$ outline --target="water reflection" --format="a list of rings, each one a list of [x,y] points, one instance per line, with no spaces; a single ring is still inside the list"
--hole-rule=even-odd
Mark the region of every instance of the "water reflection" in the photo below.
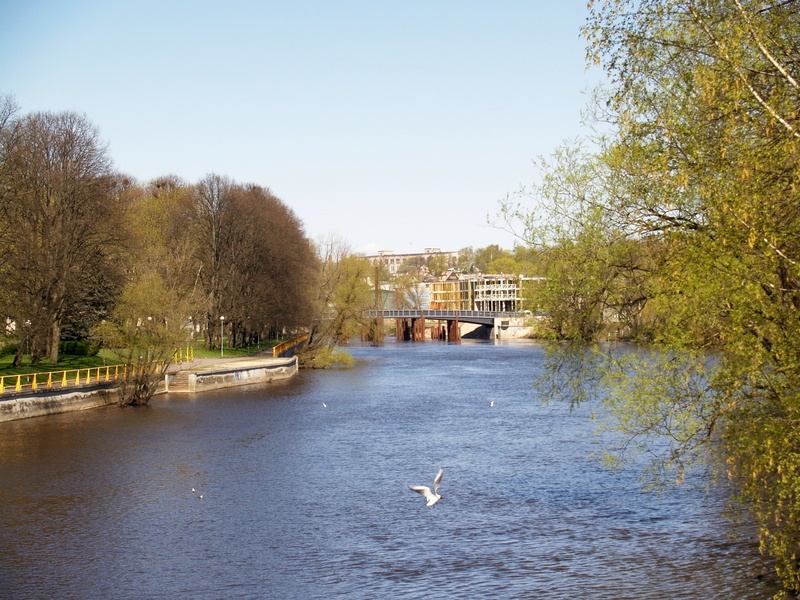
[[[586,408],[570,413],[562,406],[544,406],[532,395],[531,378],[543,355],[533,343],[463,343],[459,345],[428,343],[352,349],[360,363],[352,370],[303,373],[293,381],[185,397],[161,397],[144,409],[103,409],[5,424],[0,432],[0,496],[3,518],[0,536],[0,597],[141,598],[186,595],[196,598],[326,598],[330,596],[416,598],[431,593],[453,598],[768,598],[775,591],[770,579],[753,577],[767,570],[751,538],[729,539],[721,494],[704,495],[691,488],[661,498],[641,492],[634,471],[607,472],[588,456],[596,449]],[[445,466],[441,501],[429,509],[407,485],[425,481]]]

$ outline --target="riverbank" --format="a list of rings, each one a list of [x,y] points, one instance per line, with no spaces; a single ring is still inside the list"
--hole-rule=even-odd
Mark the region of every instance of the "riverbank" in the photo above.
[[[164,392],[173,393],[194,393],[218,389],[258,383],[269,383],[276,380],[286,379],[295,375],[298,370],[298,360],[296,356],[281,358],[267,357],[257,357],[233,359],[225,363],[213,362],[204,366],[188,369],[181,369],[173,373],[168,373],[164,382]]]
[[[189,362],[177,363],[171,366],[157,389],[156,394],[173,393],[198,393],[216,389],[269,382],[290,378],[298,372],[297,357],[275,358],[270,354],[245,358],[237,357],[228,358],[198,359]],[[40,390],[8,395],[0,399],[0,422],[44,416],[107,406],[118,402],[118,389],[112,383],[98,384],[67,390]]]

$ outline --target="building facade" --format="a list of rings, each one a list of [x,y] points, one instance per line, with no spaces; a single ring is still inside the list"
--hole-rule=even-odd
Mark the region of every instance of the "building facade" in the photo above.
[[[390,250],[383,250],[374,255],[365,257],[374,265],[382,265],[390,274],[394,275],[398,273],[402,265],[406,263],[415,261],[425,263],[432,257],[441,257],[445,259],[448,267],[455,267],[459,257],[459,252],[444,252],[437,248],[426,248],[424,253],[414,253],[398,254]]]
[[[492,275],[488,274],[468,275],[459,274],[453,271],[441,280],[430,283],[429,308],[433,310],[469,310],[499,312],[520,312],[524,310],[524,290],[542,279],[512,275]]]

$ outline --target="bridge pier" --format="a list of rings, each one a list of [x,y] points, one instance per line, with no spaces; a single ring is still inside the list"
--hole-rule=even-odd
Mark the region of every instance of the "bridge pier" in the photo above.
[[[399,341],[407,341],[410,339],[410,335],[408,333],[408,324],[406,319],[397,318],[396,321],[396,339]]]
[[[424,317],[410,319],[402,318],[396,319],[396,339],[399,341],[426,341],[426,321]],[[443,325],[438,325],[431,328],[431,339],[439,339],[453,342],[461,340],[461,329],[459,321],[455,320],[445,320]]]
[[[425,320],[424,316],[417,319],[412,319],[412,332],[414,341],[424,341],[426,328]]]
[[[451,321],[447,321],[448,326],[447,327],[448,331],[447,340],[451,342],[460,341],[461,339],[461,334],[460,325],[457,319]]]
[[[399,341],[424,341],[426,328],[424,316],[419,318],[403,319],[400,318],[396,319],[396,336]]]

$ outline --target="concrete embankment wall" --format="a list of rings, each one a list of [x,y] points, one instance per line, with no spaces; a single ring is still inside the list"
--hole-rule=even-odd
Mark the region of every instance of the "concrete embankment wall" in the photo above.
[[[296,356],[282,358],[243,360],[221,365],[216,365],[189,372],[188,383],[188,389],[182,390],[175,390],[170,388],[170,377],[166,383],[166,392],[187,392],[192,393],[251,384],[264,383],[290,378],[298,372],[298,360]]]
[[[118,400],[117,390],[113,388],[89,389],[64,393],[50,393],[8,398],[0,400],[0,422],[62,413],[95,408],[115,404]]]
[[[0,397],[0,422],[43,416],[102,407],[117,403],[119,398],[118,389],[106,385],[105,387],[89,387],[62,393],[49,391],[9,397]],[[191,389],[186,391],[199,392],[249,384],[266,383],[292,377],[298,372],[298,361],[296,357],[279,359],[260,359],[240,360],[190,371],[189,377]],[[175,373],[166,376],[155,393],[162,394],[169,391],[169,383]]]

